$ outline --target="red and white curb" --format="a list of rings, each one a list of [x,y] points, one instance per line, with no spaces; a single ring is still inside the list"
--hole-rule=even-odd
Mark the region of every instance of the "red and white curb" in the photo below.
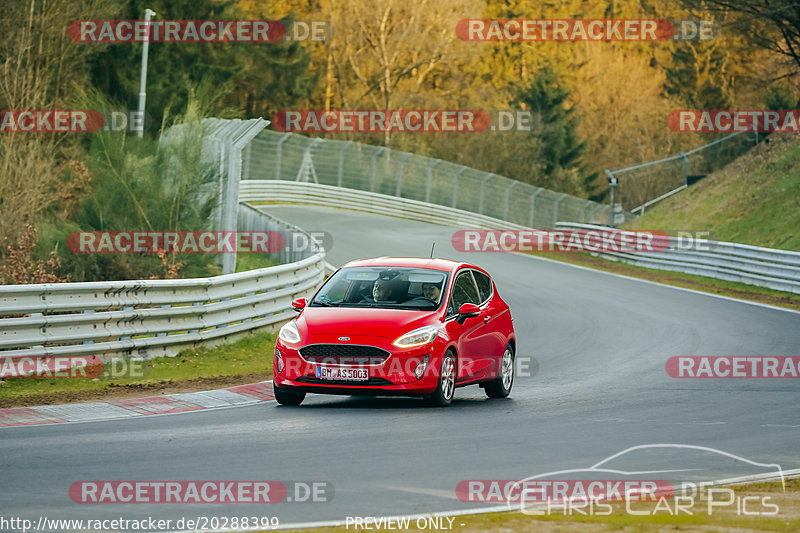
[[[272,380],[215,390],[138,398],[121,399],[104,402],[83,403],[0,409],[0,427],[23,426],[133,418],[143,416],[177,413],[253,404],[274,399]]]

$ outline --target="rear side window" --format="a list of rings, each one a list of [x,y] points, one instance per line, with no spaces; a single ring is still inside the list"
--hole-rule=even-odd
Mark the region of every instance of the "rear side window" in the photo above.
[[[456,278],[453,285],[451,303],[448,310],[451,313],[456,313],[462,304],[467,303],[481,304],[479,296],[471,274],[468,270],[459,274]]]
[[[480,301],[482,303],[486,302],[491,296],[492,292],[492,286],[491,279],[486,275],[478,271],[473,271],[473,275],[479,291]]]

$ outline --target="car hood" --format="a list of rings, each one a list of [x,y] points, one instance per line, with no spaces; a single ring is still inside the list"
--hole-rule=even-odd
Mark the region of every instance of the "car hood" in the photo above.
[[[395,310],[391,309],[306,307],[296,321],[301,334],[307,335],[340,335],[369,336],[389,338],[393,339],[407,332],[422,326],[439,323],[437,311]]]

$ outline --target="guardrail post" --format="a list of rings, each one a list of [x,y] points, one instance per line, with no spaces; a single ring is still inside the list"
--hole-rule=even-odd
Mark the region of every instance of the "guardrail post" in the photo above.
[[[459,179],[460,175],[468,168],[463,165],[460,170],[454,175],[454,183],[453,194],[452,207],[456,209],[458,191]]]
[[[289,132],[287,132],[278,140],[276,150],[276,156],[275,179],[280,180],[282,152],[282,143],[292,134]]]
[[[510,193],[512,188],[520,182],[514,180],[507,188],[505,192],[504,201],[504,220],[508,221],[508,216],[510,204]]]
[[[481,182],[479,197],[479,202],[478,213],[483,214],[484,201],[485,183],[495,175],[493,173],[489,173]]]
[[[403,169],[405,160],[409,158],[413,154],[409,153],[405,153],[399,160],[396,172],[396,187],[395,196],[401,197],[403,178]]]
[[[87,309],[82,311],[82,314],[94,314],[96,311],[93,309]],[[80,345],[94,344],[94,340],[82,340]]]
[[[537,195],[541,193],[544,189],[539,187],[531,196],[530,201],[529,225],[530,228],[534,228],[534,216],[535,200]]]
[[[337,180],[337,186],[342,188],[343,172],[343,163],[344,153],[354,141],[348,141],[344,143],[342,148],[339,153],[338,169]]]
[[[425,201],[430,204],[430,198],[432,179],[432,169],[442,161],[440,159],[436,159],[435,161],[430,164],[427,168],[427,175],[426,190]]]
[[[370,192],[374,192],[376,177],[377,168],[376,167],[376,161],[378,156],[388,149],[386,147],[382,147],[377,149],[375,153],[371,159],[370,184]]]

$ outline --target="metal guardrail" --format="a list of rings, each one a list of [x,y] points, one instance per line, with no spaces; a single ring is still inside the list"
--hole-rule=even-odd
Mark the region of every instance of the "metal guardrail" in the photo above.
[[[708,240],[697,241],[691,249],[684,249],[676,238],[672,237],[661,252],[593,252],[592,254],[608,259],[661,270],[668,270],[698,275],[796,293],[800,293],[800,252],[789,251],[732,243]],[[556,225],[560,229],[614,231],[602,226],[570,223],[560,223]]]
[[[656,269],[678,271],[786,291],[800,293],[800,253],[733,243],[706,240],[695,243],[700,250],[682,250],[675,239],[670,239],[662,251],[651,253],[604,252],[595,254],[608,259],[621,261]],[[505,221],[438,205],[381,194],[310,183],[269,180],[250,180],[241,182],[239,198],[251,202],[286,202],[347,209],[421,221],[462,228],[487,229],[530,229]],[[555,227],[562,229],[617,231],[604,226],[564,222],[558,222]]]
[[[502,220],[457,209],[383,194],[312,183],[271,180],[247,180],[240,183],[240,200],[248,202],[285,202],[346,209],[450,226],[486,229],[525,229],[525,227]]]
[[[142,359],[174,354],[199,342],[227,337],[258,328],[279,325],[295,316],[290,307],[291,300],[312,292],[324,278],[326,268],[325,251],[317,245],[296,262],[249,271],[213,277],[188,279],[92,282],[0,286],[0,358],[59,356],[91,356],[106,357],[122,355]],[[279,225],[303,231],[267,215],[261,214]]]

